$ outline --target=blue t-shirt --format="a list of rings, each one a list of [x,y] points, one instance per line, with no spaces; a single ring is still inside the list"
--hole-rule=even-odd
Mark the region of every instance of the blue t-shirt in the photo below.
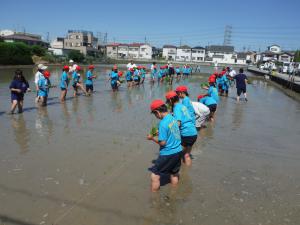
[[[111,84],[113,85],[117,83],[117,81],[119,78],[118,73],[117,73],[113,71],[112,71],[109,76],[110,76],[111,80]]]
[[[131,71],[128,70],[126,73],[126,80],[129,81],[132,79],[132,75]]]
[[[160,155],[171,155],[179,152],[182,151],[181,140],[180,131],[178,125],[178,123],[172,115],[168,114],[160,121],[158,130],[159,134],[158,139],[160,141],[164,141],[166,142],[165,146],[161,146],[160,149]]]
[[[48,78],[47,80],[44,76],[40,76],[39,80],[38,81],[38,88],[39,86],[38,96],[44,97],[48,96],[49,87]]]
[[[234,77],[235,81],[236,79],[236,88],[246,88],[246,81],[244,80],[247,80],[247,76],[244,74],[239,74],[235,76]]]
[[[74,71],[72,75],[73,84],[75,84],[79,82],[80,78],[80,77],[76,71]]]
[[[193,107],[191,102],[188,96],[185,96],[185,98],[183,98],[182,103],[185,107],[186,106],[189,112],[189,113],[192,118],[192,119],[195,124],[195,112],[194,107]]]
[[[140,71],[136,70],[135,69],[133,77],[135,81],[139,80],[139,72]]]
[[[162,78],[164,74],[164,71],[161,69],[158,73],[158,78]]]
[[[146,73],[144,69],[141,69],[141,77],[144,78],[145,78]]]
[[[218,104],[219,100],[219,97],[217,88],[213,87],[215,86],[210,86],[208,90],[208,95],[213,98],[214,98],[214,99]]]
[[[85,84],[88,85],[93,85],[93,75],[91,71],[89,69],[86,73],[86,80]]]
[[[176,68],[175,70],[176,74],[179,74],[180,72],[180,68]]]
[[[157,69],[153,69],[151,72],[152,79],[153,77],[154,79],[157,73]]]
[[[11,92],[11,97],[15,99],[15,98],[24,96],[24,92],[25,94],[28,88],[29,88],[29,84],[25,82],[23,82],[20,80],[13,80],[10,85],[9,88],[19,89],[23,92],[19,93],[16,92],[12,91]]]
[[[202,98],[201,98],[199,102],[207,106],[217,104],[217,103],[214,98],[210,97],[211,96],[207,96]]]
[[[180,103],[177,103],[174,107],[173,112],[174,116],[177,121],[181,121],[180,131],[181,135],[181,136],[185,137],[189,136],[193,136],[197,135],[197,131],[195,127],[195,125],[189,113],[187,107]]]
[[[67,88],[67,87],[69,83],[69,81],[68,74],[64,71],[61,76],[60,85],[61,88]],[[66,82],[67,86],[65,84]]]

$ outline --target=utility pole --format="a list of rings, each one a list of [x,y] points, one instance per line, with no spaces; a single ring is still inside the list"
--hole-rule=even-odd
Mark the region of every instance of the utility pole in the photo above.
[[[224,35],[224,40],[223,44],[224,46],[228,46],[231,45],[232,31],[232,26],[228,25],[225,26]]]

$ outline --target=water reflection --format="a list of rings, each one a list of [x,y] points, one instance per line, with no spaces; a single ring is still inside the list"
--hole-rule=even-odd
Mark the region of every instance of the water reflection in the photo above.
[[[50,118],[49,116],[47,107],[41,107],[37,109],[36,119],[35,120],[35,127],[37,132],[40,137],[46,137],[48,143],[50,143],[50,139],[53,135],[53,122]]]
[[[20,153],[24,153],[28,152],[29,148],[30,132],[31,131],[27,128],[25,119],[24,118],[23,114],[19,114],[18,116],[12,116],[11,118],[11,122],[16,143],[18,144],[20,149]]]
[[[68,110],[68,106],[66,102],[65,102],[61,104],[62,111],[63,115],[62,113],[63,116],[62,121],[64,121],[64,130],[68,135],[70,132],[70,112]]]

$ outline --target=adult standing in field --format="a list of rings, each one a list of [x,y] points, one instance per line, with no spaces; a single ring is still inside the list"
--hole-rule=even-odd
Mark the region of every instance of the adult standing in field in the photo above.
[[[133,68],[136,68],[137,67],[136,64],[134,64],[132,60],[127,64],[127,69],[129,70]]]
[[[22,71],[18,69],[18,70],[15,71],[15,75],[9,87],[9,88],[11,92],[11,104],[12,102],[10,114],[13,114],[17,106],[18,106],[18,113],[22,113],[23,112],[23,108],[24,94],[28,91],[30,91],[28,82],[27,81],[23,75]]]
[[[239,73],[238,75],[234,76],[235,82],[236,80],[237,96],[237,102],[239,102],[240,96],[242,92],[244,95],[245,101],[248,101],[247,97],[246,88],[246,84],[248,79],[246,75],[245,76],[243,68],[240,68]]]
[[[38,102],[39,100],[38,91],[39,93],[39,88],[38,81],[39,81],[42,76],[43,78],[43,73],[48,67],[42,64],[39,64],[37,70],[37,72],[35,74],[35,78],[34,83],[35,81],[36,92],[37,92],[35,101]]]

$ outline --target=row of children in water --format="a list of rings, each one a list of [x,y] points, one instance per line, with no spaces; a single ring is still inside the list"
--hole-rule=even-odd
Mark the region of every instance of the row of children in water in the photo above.
[[[165,96],[166,102],[160,99],[153,100],[149,107],[155,117],[161,120],[158,125],[158,129],[154,132],[152,131],[147,137],[148,140],[152,140],[160,146],[158,158],[155,161],[153,166],[149,169],[151,172],[151,189],[154,193],[159,190],[161,176],[170,176],[171,184],[173,185],[177,185],[179,178],[179,172],[182,162],[188,166],[192,166],[191,151],[193,146],[197,139],[197,130],[201,129],[201,128],[208,119],[212,119],[216,110],[219,99],[218,92],[215,86],[211,84],[206,95],[198,95],[198,102],[192,102],[189,97],[187,86],[179,86],[173,91],[167,92]]]

